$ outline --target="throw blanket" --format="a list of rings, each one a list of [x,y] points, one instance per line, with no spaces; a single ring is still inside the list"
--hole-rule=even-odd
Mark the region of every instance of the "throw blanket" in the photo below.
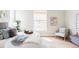
[[[16,36],[14,40],[11,41],[11,42],[14,46],[18,46],[22,44],[28,37],[29,36],[23,35],[19,35],[17,36]]]
[[[17,38],[17,36],[12,38],[10,38],[6,41],[6,43],[5,43],[5,48],[37,48],[37,47],[41,47],[41,44],[40,43],[41,43],[41,38],[40,38],[40,34],[36,32],[34,32],[33,34],[30,35],[23,34],[22,33],[21,34],[20,33],[18,34],[18,38],[20,37],[23,37],[23,36],[19,36],[19,35],[26,35],[28,37],[22,42],[22,41],[19,41],[19,39],[16,39]],[[16,42],[20,42],[20,43],[16,43]],[[12,43],[13,40],[14,40],[14,42]],[[17,40],[17,41],[15,41],[15,40]],[[21,40],[21,39],[20,40]],[[14,45],[15,44],[15,45]]]

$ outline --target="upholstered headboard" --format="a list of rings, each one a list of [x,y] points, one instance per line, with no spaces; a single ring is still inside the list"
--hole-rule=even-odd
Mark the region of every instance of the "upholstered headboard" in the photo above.
[[[6,22],[1,22],[0,25],[0,29],[6,29],[8,27],[8,23]]]

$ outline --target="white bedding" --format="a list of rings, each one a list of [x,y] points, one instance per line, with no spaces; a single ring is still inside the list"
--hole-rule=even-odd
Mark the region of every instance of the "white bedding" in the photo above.
[[[10,37],[7,41],[6,39],[5,48],[35,48],[39,47],[37,48],[41,47],[40,44],[41,43],[40,34],[36,32],[30,35],[28,35],[29,37],[24,41],[22,45],[16,46],[15,46],[10,42],[15,39],[15,37],[11,38]],[[17,34],[19,35],[27,35],[22,32],[20,33]]]

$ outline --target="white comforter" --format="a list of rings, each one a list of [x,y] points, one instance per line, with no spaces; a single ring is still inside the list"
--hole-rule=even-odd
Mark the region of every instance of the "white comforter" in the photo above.
[[[28,35],[29,37],[24,41],[22,45],[16,46],[15,46],[10,42],[15,39],[15,37],[7,39],[5,44],[5,48],[37,48],[41,47],[40,42],[41,44],[40,34],[36,32],[30,35]],[[22,32],[19,32],[21,33],[18,33],[18,35],[27,35]]]

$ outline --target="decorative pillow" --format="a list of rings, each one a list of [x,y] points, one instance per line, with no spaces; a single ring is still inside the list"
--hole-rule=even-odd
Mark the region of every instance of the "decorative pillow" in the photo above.
[[[2,34],[4,39],[8,39],[9,37],[8,29],[2,29]]]
[[[10,29],[9,32],[9,37],[13,37],[16,36],[16,29],[12,28],[14,29]]]

